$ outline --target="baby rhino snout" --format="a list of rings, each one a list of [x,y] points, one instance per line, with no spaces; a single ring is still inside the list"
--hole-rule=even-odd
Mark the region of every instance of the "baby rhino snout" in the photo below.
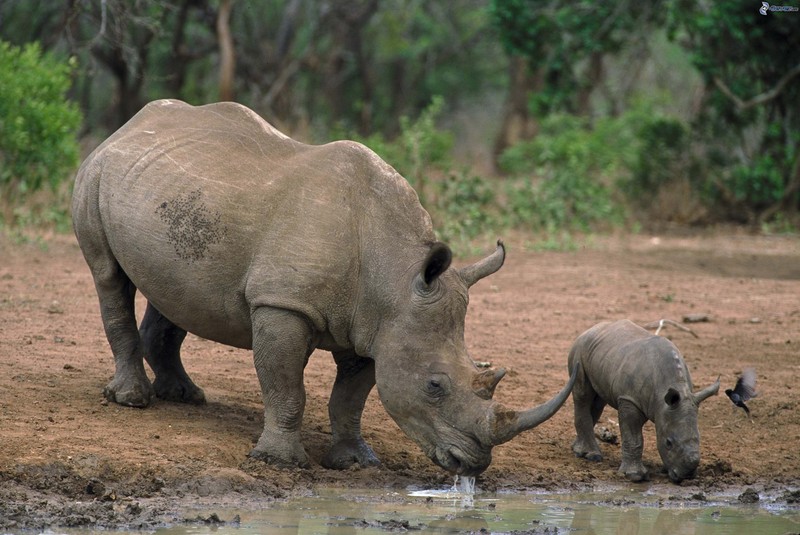
[[[668,468],[668,476],[672,482],[679,483],[685,479],[691,479],[695,477],[697,469],[699,465],[700,458],[699,453],[689,453],[676,465]]]

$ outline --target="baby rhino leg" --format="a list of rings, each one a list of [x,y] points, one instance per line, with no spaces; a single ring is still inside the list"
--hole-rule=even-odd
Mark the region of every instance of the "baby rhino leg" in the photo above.
[[[631,481],[638,482],[648,479],[647,471],[642,462],[643,443],[642,428],[647,419],[633,402],[625,398],[620,398],[618,408],[621,438],[622,461],[618,472]]]
[[[573,388],[574,422],[577,436],[571,447],[576,456],[585,458],[591,461],[602,461],[602,455],[597,441],[594,435],[594,427],[601,415],[606,404],[596,393],[583,373],[577,378]]]

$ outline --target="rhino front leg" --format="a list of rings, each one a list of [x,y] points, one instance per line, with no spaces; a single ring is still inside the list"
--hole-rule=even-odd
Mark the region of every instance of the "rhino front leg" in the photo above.
[[[186,336],[186,331],[178,327],[165,317],[154,307],[148,302],[145,314],[139,329],[139,333],[144,347],[144,356],[155,374],[153,385],[157,397],[167,400],[197,404],[205,403],[206,399],[203,390],[196,386],[190,378],[183,367],[180,355],[181,345]]]
[[[333,352],[337,367],[337,376],[332,391],[329,403],[329,412],[332,434],[332,444],[330,450],[322,460],[322,465],[327,468],[344,469],[356,463],[363,467],[379,465],[380,461],[361,435],[361,419],[366,400],[375,383],[374,360],[356,355],[353,351]]]
[[[300,432],[306,399],[303,381],[303,372],[313,348],[312,332],[309,323],[302,317],[288,310],[260,307],[252,313],[254,360],[264,403],[264,429],[250,456],[281,467],[309,467],[310,463],[300,439]]]
[[[648,479],[648,473],[642,462],[643,442],[642,430],[647,418],[631,400],[621,397],[618,401],[618,411],[621,439],[621,449],[622,461],[618,471],[631,481],[638,482]]]

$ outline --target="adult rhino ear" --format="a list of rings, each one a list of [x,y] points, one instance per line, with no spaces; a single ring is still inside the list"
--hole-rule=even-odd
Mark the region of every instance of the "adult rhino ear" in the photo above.
[[[441,242],[435,242],[432,246],[424,262],[421,275],[425,285],[429,285],[437,278],[448,269],[452,260],[452,253],[448,246]]]

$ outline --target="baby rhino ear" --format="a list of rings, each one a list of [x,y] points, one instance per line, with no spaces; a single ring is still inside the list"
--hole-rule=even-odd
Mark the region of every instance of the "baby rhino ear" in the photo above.
[[[664,398],[665,403],[670,407],[674,407],[681,401],[681,397],[679,392],[673,388],[669,388]]]
[[[432,245],[424,264],[422,275],[425,284],[429,285],[449,267],[452,259],[452,255],[451,251],[447,245],[441,242],[437,242]]]

